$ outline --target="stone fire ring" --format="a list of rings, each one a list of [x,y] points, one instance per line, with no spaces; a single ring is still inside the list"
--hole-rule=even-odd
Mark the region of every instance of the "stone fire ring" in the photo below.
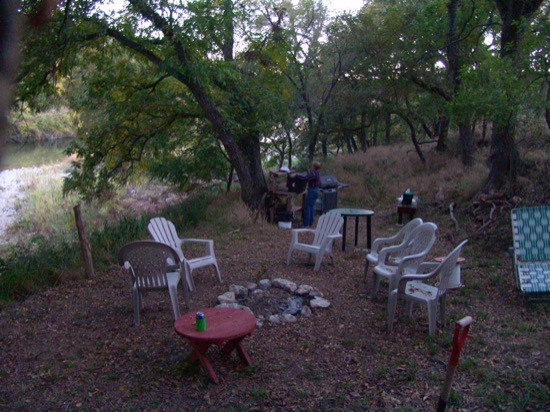
[[[234,284],[230,286],[229,291],[217,297],[219,304],[215,307],[231,308],[235,308],[247,311],[257,317],[257,326],[261,327],[266,320],[272,323],[284,323],[297,321],[297,314],[308,318],[312,313],[312,309],[323,308],[329,308],[330,302],[324,298],[322,293],[310,285],[299,285],[289,280],[280,278],[276,278],[272,280],[267,279],[263,279],[256,283],[250,282],[244,285],[238,285]],[[248,300],[261,299],[272,288],[279,288],[289,293],[289,300],[295,298],[301,298],[302,304],[301,308],[293,307],[289,307],[281,313],[276,314],[272,314],[266,318],[263,314],[254,314],[252,310],[247,306],[238,302],[245,302]]]

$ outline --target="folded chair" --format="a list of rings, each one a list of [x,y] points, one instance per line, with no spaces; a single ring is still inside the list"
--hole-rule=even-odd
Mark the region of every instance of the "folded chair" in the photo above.
[[[374,299],[379,287],[381,278],[385,278],[389,283],[389,293],[396,288],[399,280],[403,275],[411,273],[416,273],[417,268],[425,259],[435,242],[437,226],[433,223],[422,223],[405,236],[404,240],[398,245],[386,247],[380,251],[378,262],[373,271],[373,281],[371,298]],[[396,255],[400,257],[397,265],[389,261],[390,255]]]
[[[175,227],[173,223],[162,217],[157,217],[150,220],[148,227],[149,234],[158,242],[171,246],[179,254],[179,259],[182,263],[184,267],[187,283],[190,291],[194,291],[196,287],[194,281],[192,274],[194,270],[209,266],[214,266],[218,279],[221,283],[221,277],[216,257],[214,253],[214,240],[189,238],[183,239],[179,238]],[[204,253],[201,257],[187,259],[183,252],[183,247],[187,244],[200,244],[204,245]]]
[[[402,242],[406,235],[410,233],[416,227],[423,223],[422,218],[415,218],[402,227],[397,233],[389,237],[381,237],[374,240],[372,247],[366,258],[364,274],[365,273],[366,276],[371,262],[375,266],[378,262],[379,254],[382,249],[389,246],[396,245]],[[404,252],[405,251],[401,250],[387,257],[390,259],[386,263],[397,265]]]
[[[429,330],[429,335],[433,336],[436,330],[437,308],[439,302],[442,325],[445,323],[445,314],[446,292],[460,253],[467,240],[463,240],[441,263],[431,262],[424,262],[418,268],[418,273],[403,275],[399,280],[396,288],[391,291],[388,303],[388,321],[387,326],[388,332],[392,332],[397,302],[400,298],[407,302],[407,308],[409,316],[411,316],[413,303],[421,303],[426,305],[428,310]],[[422,282],[430,279],[438,279],[437,285],[432,285]],[[428,274],[423,274],[426,270],[431,270]]]
[[[143,306],[143,294],[146,292],[167,290],[170,295],[173,311],[174,319],[179,318],[180,312],[177,292],[177,288],[181,278],[180,272],[181,266],[177,252],[172,248],[164,244],[153,241],[136,241],[124,245],[118,252],[118,262],[122,266],[130,273],[132,281],[132,299],[134,310],[134,322],[136,326],[140,325],[140,311]],[[188,289],[184,287],[186,305],[188,308]]]
[[[329,212],[320,216],[315,229],[305,228],[293,229],[291,232],[291,243],[288,252],[286,264],[290,264],[293,251],[300,251],[308,253],[310,261],[313,255],[316,255],[314,270],[315,272],[319,271],[322,260],[325,255],[329,256],[332,264],[333,261],[332,247],[335,239],[342,238],[340,231],[343,225],[344,221],[338,212]],[[311,243],[300,242],[300,238],[305,236],[306,233],[313,234],[313,239]]]
[[[535,300],[540,299],[549,300],[550,294],[550,206],[520,207],[511,211],[511,216],[513,235],[514,267],[518,287],[527,299]]]

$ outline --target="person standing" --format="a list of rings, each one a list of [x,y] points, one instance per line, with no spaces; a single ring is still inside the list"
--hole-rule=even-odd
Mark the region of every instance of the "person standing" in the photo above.
[[[296,174],[295,177],[299,180],[307,181],[308,184],[305,205],[303,205],[303,218],[302,227],[310,227],[313,225],[315,214],[315,204],[320,192],[320,172],[321,164],[317,161],[313,161],[311,164],[311,169],[309,173],[303,174]]]

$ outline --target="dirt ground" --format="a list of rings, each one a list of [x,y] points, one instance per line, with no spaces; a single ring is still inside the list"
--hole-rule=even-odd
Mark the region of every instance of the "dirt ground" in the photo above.
[[[230,285],[281,277],[318,288],[332,304],[328,309],[315,309],[312,316],[291,324],[265,324],[243,342],[254,364],[245,368],[235,354],[225,359],[215,347],[208,352],[221,384],[212,384],[201,367],[185,360],[191,346],[174,332],[168,295],[160,292],[147,295],[140,328],[133,325],[129,277],[117,267],[113,250],[113,268],[89,280],[71,280],[6,308],[0,315],[0,411],[434,411],[449,362],[454,322],[469,314],[475,319],[455,375],[448,411],[550,410],[549,384],[550,332],[547,303],[526,303],[515,287],[512,264],[507,248],[511,245],[511,231],[504,216],[492,232],[476,233],[474,223],[457,230],[444,212],[428,209],[420,212],[424,219],[438,224],[438,239],[430,257],[444,255],[465,238],[471,239],[462,253],[466,260],[462,268],[463,289],[450,292],[447,301],[447,326],[439,325],[437,336],[429,339],[426,308],[416,307],[412,319],[405,316],[403,306],[398,307],[397,322],[392,333],[386,333],[387,287],[384,283],[374,301],[368,298],[372,274],[364,275],[364,250],[354,250],[349,236],[347,252],[341,251],[341,241],[335,245],[335,266],[325,261],[317,274],[304,255],[296,254],[292,265],[285,264],[291,232],[265,223],[213,237],[223,281],[220,285],[211,270],[196,273],[197,292],[192,295],[189,311],[211,306]],[[373,237],[397,232],[395,209],[377,211],[373,219]],[[197,229],[193,237],[212,236]],[[353,234],[353,218],[347,233]],[[363,236],[359,245],[365,247]]]

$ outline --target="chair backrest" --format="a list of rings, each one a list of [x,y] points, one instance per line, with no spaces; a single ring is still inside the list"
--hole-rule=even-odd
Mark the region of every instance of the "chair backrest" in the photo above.
[[[407,256],[419,254],[421,256],[406,261],[406,266],[415,268],[423,262],[427,254],[435,242],[436,238],[435,233],[438,227],[433,223],[427,222],[421,224],[412,230],[405,238],[402,244],[404,249],[399,253],[403,256]]]
[[[468,240],[464,240],[443,260],[433,272],[435,276],[439,276],[439,284],[438,282],[439,296],[446,291],[449,285],[453,272],[455,268],[462,249],[464,245],[468,242]]]
[[[137,241],[126,244],[118,251],[118,260],[120,265],[124,267],[131,273],[134,284],[139,288],[143,289],[147,288],[154,289],[167,287],[167,282],[166,273],[173,270],[174,265],[179,265],[179,257],[175,250],[169,246],[159,242],[146,240],[148,241]]]
[[[423,220],[420,218],[414,218],[401,228],[399,232],[396,235],[396,241],[399,242],[405,239],[412,231],[423,223]],[[405,248],[394,254],[395,257],[402,257],[408,254],[408,252]]]
[[[177,253],[181,262],[185,260],[181,247],[180,240],[175,227],[173,223],[163,217],[156,217],[151,219],[149,223],[147,228],[149,233],[155,241],[165,244],[173,248]]]
[[[550,260],[550,206],[537,206],[535,207],[525,207],[513,209],[511,212],[515,257],[517,261],[545,261]]]
[[[336,212],[327,212],[319,217],[315,230],[314,240],[312,244],[318,246],[325,240],[327,236],[339,234],[344,222],[344,221],[340,214]]]

